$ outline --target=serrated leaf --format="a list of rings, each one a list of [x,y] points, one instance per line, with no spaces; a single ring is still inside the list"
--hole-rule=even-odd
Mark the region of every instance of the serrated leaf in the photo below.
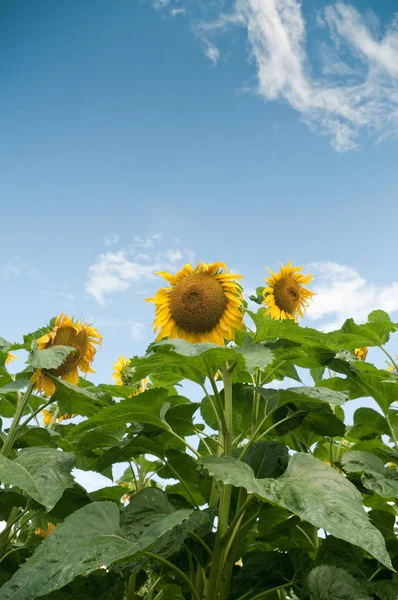
[[[84,387],[76,386],[64,380],[56,378],[52,378],[56,388],[56,390],[52,397],[53,401],[57,403],[61,413],[72,414],[76,414],[89,417],[96,414],[101,410],[113,403],[111,395],[103,393],[94,393]]]
[[[71,471],[75,463],[73,454],[59,451],[55,449],[46,447],[24,448],[13,461],[0,455],[0,481],[5,484],[19,487],[48,510],[54,507],[66,488],[73,486],[74,482]]]
[[[26,362],[34,368],[47,370],[56,369],[63,364],[69,355],[76,352],[76,348],[60,345],[54,345],[50,347],[40,350],[33,348],[30,353]]]
[[[114,562],[126,558],[135,556],[149,547],[160,537],[190,516],[191,511],[181,510],[173,513],[147,527],[134,542],[126,538],[122,533],[119,522],[119,509],[114,502],[95,502],[75,512],[56,528],[54,532],[38,546],[34,553],[2,588],[1,593],[2,600],[31,600],[61,588],[82,573],[89,574],[103,564],[109,566]]]
[[[262,371],[264,369],[273,362],[274,357],[272,351],[263,344],[250,344],[236,349],[244,358],[246,362],[246,366],[250,373],[254,373],[258,369]]]
[[[324,565],[315,568],[310,573],[308,577],[307,582],[311,600],[372,600],[372,598],[363,592],[360,583],[345,570],[337,567]]]
[[[398,497],[398,479],[386,478],[387,472],[381,459],[373,454],[367,452],[351,451],[345,453],[341,461],[344,471],[348,473],[361,473],[361,480],[364,486],[385,498],[394,498]]]
[[[256,479],[252,469],[243,462],[227,457],[206,457],[202,459],[203,465],[216,480],[238,487],[243,487],[249,492],[275,504],[286,508],[304,520],[319,528],[323,528],[334,536],[361,547],[389,568],[392,568],[391,561],[385,547],[384,539],[378,530],[372,526],[362,506],[362,497],[353,484],[335,470],[309,455],[301,453],[297,453],[291,457],[287,470],[279,479]]]

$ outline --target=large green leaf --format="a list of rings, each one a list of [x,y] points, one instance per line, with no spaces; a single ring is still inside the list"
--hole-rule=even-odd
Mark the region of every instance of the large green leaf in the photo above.
[[[358,348],[370,346],[381,346],[388,342],[391,333],[397,330],[397,325],[392,323],[388,314],[380,310],[370,313],[367,323],[359,325],[355,323],[353,319],[346,320],[340,330],[329,333],[333,338],[344,346],[344,348],[352,351]]]
[[[269,318],[265,315],[264,309],[260,309],[257,313],[248,312],[255,324],[257,329],[255,338],[255,342],[268,341],[279,339],[285,339],[305,346],[321,348],[338,352],[343,349],[342,345],[336,341],[329,334],[323,333],[311,328],[303,328],[292,320],[277,321]]]
[[[362,591],[360,583],[345,570],[337,567],[324,565],[317,567],[310,572],[307,582],[311,600],[372,600],[372,598]]]
[[[220,367],[227,361],[236,362],[239,367],[243,368],[246,364],[243,355],[233,348],[221,347],[215,344],[203,343],[193,344],[181,339],[170,339],[151,345],[151,352],[142,358],[134,357],[129,361],[134,370],[133,382],[137,382],[148,376],[159,385],[170,385],[184,379],[188,379],[202,385],[209,374],[213,376]]]
[[[150,525],[133,541],[126,538],[122,533],[119,523],[119,509],[114,502],[95,502],[84,507],[71,515],[46,539],[38,547],[31,557],[19,569],[12,578],[1,589],[1,600],[33,600],[61,588],[82,573],[89,574],[101,565],[110,565],[116,561],[137,555],[152,545],[164,534],[190,517],[191,511],[181,510],[168,515]]]
[[[343,468],[346,473],[361,473],[361,480],[364,486],[385,498],[398,498],[398,478],[387,478],[388,471],[384,466],[383,461],[378,457],[373,454],[367,452],[351,451],[345,453],[341,461]]]
[[[28,357],[27,362],[33,368],[49,370],[50,369],[56,369],[63,364],[66,359],[72,352],[76,352],[76,348],[60,345],[54,345],[39,351],[37,347],[33,347]]]
[[[34,447],[21,450],[14,461],[0,455],[0,481],[4,484],[20,487],[35,500],[50,510],[54,507],[66,488],[73,486],[74,482],[71,471],[75,463],[73,454],[62,452],[52,448],[44,447]]]
[[[102,393],[93,393],[84,387],[76,386],[62,379],[52,378],[56,388],[56,390],[52,397],[53,401],[57,403],[62,413],[72,414],[76,414],[89,417],[95,414],[99,411],[113,402],[110,394]]]
[[[354,424],[349,430],[346,438],[350,440],[369,439],[377,437],[383,434],[391,434],[386,419],[377,411],[371,408],[365,407],[360,407],[354,414]]]
[[[281,403],[302,401],[304,396],[308,400],[317,402],[321,401],[329,404],[338,405],[344,404],[347,400],[347,394],[343,392],[334,391],[324,387],[316,387],[300,386],[302,387],[289,388],[285,390],[280,390],[279,393],[281,399]]]
[[[362,506],[361,496],[353,484],[340,474],[320,461],[307,454],[297,453],[291,457],[287,470],[279,479],[256,479],[252,469],[246,464],[235,459],[226,457],[204,457],[201,462],[215,479],[234,486],[245,488],[248,492],[287,509],[317,527],[322,528],[339,538],[361,547],[391,569],[391,561],[385,547],[384,539],[378,530],[370,524],[368,517]]]
[[[187,417],[198,408],[198,404],[191,403],[185,398],[181,396],[169,396],[166,388],[151,388],[134,397],[123,400],[102,410],[92,417],[76,426],[71,435],[72,439],[80,437],[90,431],[108,430],[110,422],[114,427],[131,423],[147,424],[170,432],[171,423],[179,428],[179,434],[185,425],[187,434],[192,433],[192,424]],[[169,425],[169,412],[171,417]]]

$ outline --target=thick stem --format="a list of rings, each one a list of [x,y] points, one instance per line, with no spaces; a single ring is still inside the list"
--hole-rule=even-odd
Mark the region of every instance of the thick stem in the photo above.
[[[22,398],[19,398],[17,405],[15,414],[10,428],[8,432],[6,440],[4,443],[0,453],[2,455],[8,457],[11,451],[16,438],[19,425],[22,416],[27,406],[34,387],[34,383],[31,383]]]

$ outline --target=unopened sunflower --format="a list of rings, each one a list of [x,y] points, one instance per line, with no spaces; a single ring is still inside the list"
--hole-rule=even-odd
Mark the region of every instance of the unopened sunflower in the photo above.
[[[366,347],[362,347],[364,348],[359,348],[355,349],[354,353],[357,359],[361,361],[365,361],[368,353],[368,348]]]
[[[278,320],[293,319],[296,321],[298,316],[302,317],[305,310],[314,294],[304,286],[313,279],[312,275],[305,275],[301,273],[302,267],[292,266],[290,261],[286,266],[281,263],[281,268],[278,273],[274,273],[269,269],[271,276],[264,279],[269,286],[264,288],[263,293],[264,298],[263,302],[267,307],[266,314],[269,314],[272,319]]]
[[[175,275],[163,272],[159,273],[171,286],[159,289],[155,297],[146,299],[156,305],[156,316],[154,322],[155,332],[158,332],[156,340],[158,341],[164,338],[181,338],[192,343],[207,342],[224,345],[224,340],[230,341],[235,339],[235,331],[243,328],[242,290],[236,279],[242,279],[240,275],[229,273],[225,264],[218,262],[210,264],[200,263],[194,268],[188,263]]]
[[[15,360],[18,360],[18,357],[17,357],[11,353],[8,353],[6,360],[5,359],[5,364],[9,364],[11,362]]]
[[[55,391],[55,384],[49,375],[55,377],[59,377],[65,381],[77,385],[79,381],[79,369],[83,374],[95,372],[91,367],[96,351],[95,345],[101,344],[102,338],[96,329],[83,322],[73,320],[63,313],[56,318],[55,325],[52,331],[37,340],[38,349],[41,350],[56,345],[62,345],[75,348],[77,350],[72,354],[68,355],[64,362],[56,369],[51,369],[47,371],[36,370],[32,378],[36,390],[44,392],[47,397],[51,396]]]

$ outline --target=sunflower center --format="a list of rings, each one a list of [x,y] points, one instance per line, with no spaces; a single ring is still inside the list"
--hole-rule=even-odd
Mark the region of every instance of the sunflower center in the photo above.
[[[48,343],[47,347],[54,345],[63,345],[75,348],[76,352],[67,356],[64,362],[56,369],[49,370],[49,373],[56,377],[67,375],[78,367],[81,359],[85,354],[87,350],[89,341],[87,332],[83,331],[77,332],[75,328],[71,326],[64,326],[59,328],[53,341]]]
[[[293,277],[287,276],[276,282],[274,286],[274,291],[275,303],[279,309],[291,314],[295,312],[300,300],[300,285]]]
[[[172,316],[178,326],[188,332],[193,333],[204,333],[212,330],[219,322],[223,314],[227,304],[227,299],[220,284],[213,276],[202,273],[194,273],[177,282],[170,295],[170,307]]]

